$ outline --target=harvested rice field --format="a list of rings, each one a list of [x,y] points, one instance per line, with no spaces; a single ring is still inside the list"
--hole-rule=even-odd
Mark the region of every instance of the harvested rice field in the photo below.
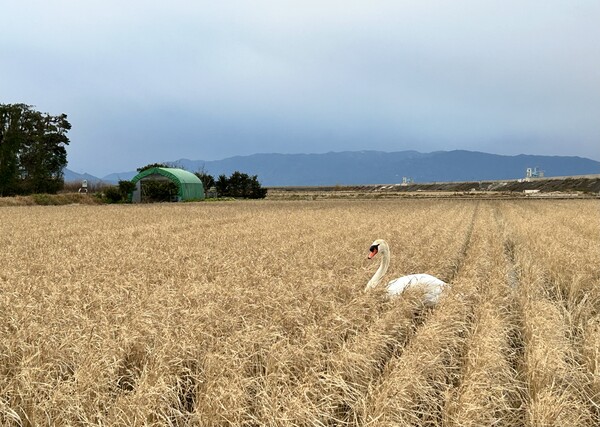
[[[0,208],[0,426],[596,426],[600,425],[600,200],[400,200],[367,200],[273,201],[101,206],[29,206]],[[386,239],[391,248],[391,266],[383,282],[411,273],[429,273],[451,284],[435,308],[425,307],[417,290],[389,299],[383,285],[364,293],[365,286],[377,268],[380,259],[367,260],[368,248],[376,238]]]

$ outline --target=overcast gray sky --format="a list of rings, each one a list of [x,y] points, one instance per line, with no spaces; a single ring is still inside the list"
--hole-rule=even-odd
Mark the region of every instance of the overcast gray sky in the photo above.
[[[0,28],[0,103],[26,103],[51,114],[66,113],[74,128],[70,131],[69,169],[99,175],[129,170],[151,162],[183,158],[211,160],[262,152],[299,153],[353,150],[420,151],[463,149],[505,154],[577,155],[600,160],[600,2],[596,0],[425,0],[355,1],[301,0],[215,1],[85,0],[5,0]]]

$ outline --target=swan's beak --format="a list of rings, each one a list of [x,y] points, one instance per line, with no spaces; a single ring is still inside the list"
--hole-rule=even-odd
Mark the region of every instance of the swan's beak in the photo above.
[[[373,248],[370,252],[368,256],[368,259],[371,259],[378,253],[378,249],[377,248]]]

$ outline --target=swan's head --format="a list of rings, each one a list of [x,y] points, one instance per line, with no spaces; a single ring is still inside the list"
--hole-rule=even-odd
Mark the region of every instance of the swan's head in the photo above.
[[[388,267],[389,261],[389,247],[386,241],[382,239],[376,239],[371,245],[369,249],[369,253],[368,258],[369,260],[379,253],[381,253],[383,256],[380,267],[374,275],[369,281],[365,289],[365,292],[374,287],[378,284],[383,276],[386,272]]]
[[[376,239],[372,244],[369,249],[369,252],[368,259],[372,259],[376,254],[381,252],[382,254],[390,251],[386,241],[382,239]]]

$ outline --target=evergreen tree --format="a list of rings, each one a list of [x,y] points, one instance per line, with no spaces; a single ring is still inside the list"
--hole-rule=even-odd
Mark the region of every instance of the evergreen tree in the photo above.
[[[215,184],[216,189],[219,197],[225,197],[230,196],[229,191],[229,181],[226,175],[224,174],[220,174]]]

